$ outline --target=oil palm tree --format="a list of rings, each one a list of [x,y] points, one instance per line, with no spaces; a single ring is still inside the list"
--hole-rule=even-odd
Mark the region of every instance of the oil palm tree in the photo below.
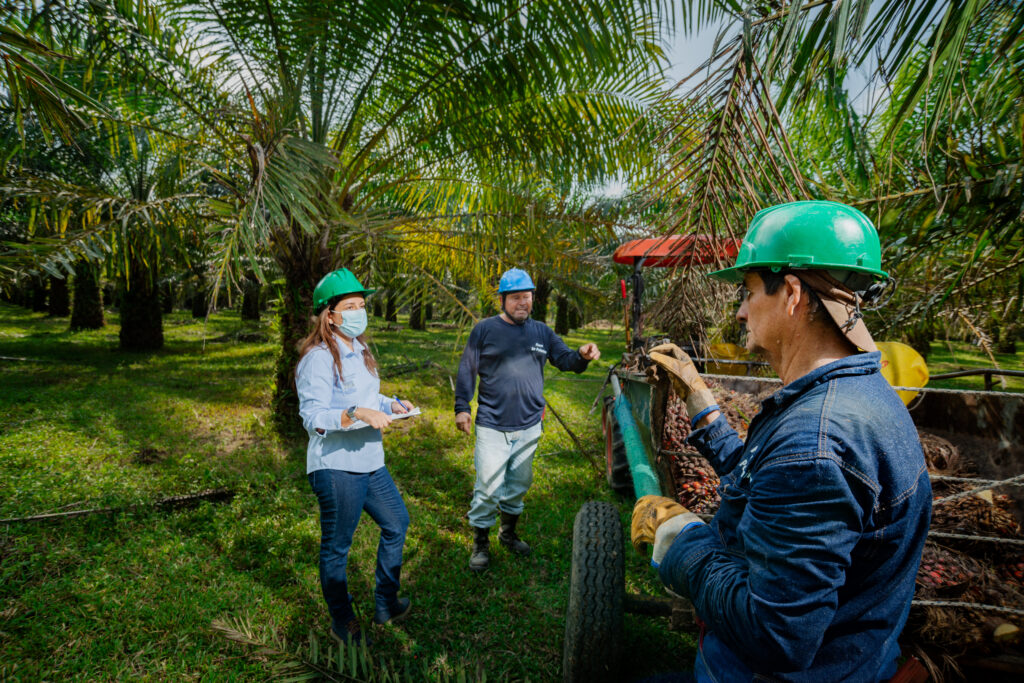
[[[658,95],[659,30],[668,17],[662,2],[511,2],[505,1],[425,3],[394,0],[343,3],[211,1],[175,4],[177,20],[206,30],[209,51],[231,69],[227,80],[250,109],[246,119],[229,122],[246,143],[220,179],[233,189],[239,219],[220,244],[227,273],[239,255],[267,245],[285,278],[281,315],[282,342],[275,396],[285,416],[295,411],[291,386],[296,342],[307,326],[313,286],[324,273],[344,264],[368,275],[377,252],[398,253],[401,271],[441,285],[440,273],[455,270],[483,283],[523,244],[510,238],[511,226],[523,224],[538,188],[555,188],[565,196],[587,189],[624,169],[641,173],[647,130],[632,125]]]
[[[31,239],[25,247],[0,251],[0,277],[11,279],[42,270],[61,278],[80,270],[87,280],[93,280],[95,264],[105,260],[123,292],[121,347],[129,350],[153,349],[162,346],[161,319],[156,284],[159,264],[180,240],[182,229],[192,229],[217,218],[201,211],[196,201],[211,194],[201,187],[201,172],[213,157],[206,133],[182,112],[215,110],[223,101],[211,78],[212,70],[193,58],[195,46],[183,27],[169,24],[161,10],[147,3],[57,1],[23,6],[6,13],[1,56],[6,64],[7,106],[0,108],[5,124],[19,133],[4,136],[4,158],[9,161],[0,171],[0,194],[29,215],[45,217],[36,224],[60,226],[57,234],[48,234],[28,223]],[[56,165],[53,159],[71,159]]]
[[[1019,223],[1009,209],[1019,188],[1016,141],[1021,105],[1021,32],[1024,8],[1010,0],[800,1],[744,6],[730,1],[701,3],[685,23],[697,27],[723,21],[728,24],[708,61],[679,88],[688,101],[660,139],[666,162],[649,195],[671,205],[657,231],[697,231],[736,236],[760,207],[805,197],[834,199],[861,206],[880,226],[886,253],[905,283],[889,310],[896,314],[873,322],[880,328],[902,326],[910,319],[926,319],[926,311],[1005,268],[1021,267],[1012,235],[1020,235]],[[688,271],[675,291],[682,292],[704,312],[727,311],[729,293],[720,287],[688,287]],[[877,94],[868,108],[849,89],[856,69],[869,73],[867,88]]]

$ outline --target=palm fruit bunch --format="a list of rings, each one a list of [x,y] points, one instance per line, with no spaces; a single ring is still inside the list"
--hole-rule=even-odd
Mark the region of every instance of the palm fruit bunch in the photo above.
[[[933,597],[938,595],[949,597],[962,594],[970,581],[981,575],[981,568],[976,562],[964,554],[926,543],[916,579],[918,597]]]
[[[960,477],[977,477],[977,468],[975,463],[962,456],[958,448],[946,439],[919,429],[919,435],[928,471],[933,475]]]
[[[998,564],[996,568],[1000,579],[1006,582],[1017,586],[1024,587],[1024,554],[1009,558]]]
[[[932,521],[932,529],[969,535],[996,536],[1007,538],[1020,538],[1022,529],[1011,511],[1011,500],[1005,495],[994,495],[989,491],[980,495],[969,495],[965,497],[943,502],[938,502],[933,506]],[[967,490],[970,484],[962,484],[958,487]]]

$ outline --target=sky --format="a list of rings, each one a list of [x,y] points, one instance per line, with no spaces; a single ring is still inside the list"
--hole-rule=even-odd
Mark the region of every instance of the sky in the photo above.
[[[682,28],[678,29],[676,34],[670,41],[668,47],[669,64],[667,74],[669,82],[674,84],[689,75],[705,61],[711,53],[719,27],[715,26],[703,30],[695,34],[686,35]]]
[[[666,82],[670,85],[674,85],[691,74],[709,57],[714,46],[715,39],[723,24],[708,27],[689,36],[680,26],[674,36],[668,39],[666,49],[668,64],[666,68]],[[847,87],[854,96],[854,108],[862,115],[869,111],[878,92],[875,88],[866,87],[869,82],[869,74],[864,70],[853,70],[847,78]],[[599,194],[607,196],[621,196],[626,189],[625,183],[617,181],[608,184]],[[723,44],[740,30],[738,22],[730,34],[723,38]],[[694,79],[695,84],[701,81],[699,77]]]
[[[715,26],[691,35],[686,35],[682,28],[678,28],[676,35],[670,38],[666,47],[668,62],[666,69],[666,82],[669,86],[673,86],[694,71],[710,56],[719,27]],[[613,197],[621,196],[627,190],[625,182],[618,180],[610,183],[596,194]]]
[[[667,53],[669,60],[667,74],[669,82],[674,84],[692,73],[710,55],[717,33],[723,24],[713,26],[691,35],[686,35],[681,26],[669,41]],[[847,89],[856,96],[854,106],[862,115],[871,108],[874,91],[865,89],[871,75],[864,69],[851,71],[847,81]],[[737,23],[723,40],[723,44],[738,32],[740,27]],[[873,3],[868,18],[869,24],[877,9],[877,3]]]

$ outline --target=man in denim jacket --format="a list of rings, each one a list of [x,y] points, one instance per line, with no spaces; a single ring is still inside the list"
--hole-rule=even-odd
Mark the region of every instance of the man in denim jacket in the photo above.
[[[729,426],[689,358],[672,344],[652,349],[651,358],[671,378],[695,422],[689,441],[707,458],[721,478],[721,506],[708,525],[671,499],[647,495],[638,502],[633,515],[633,543],[654,543],[653,563],[669,590],[690,597],[704,626],[694,672],[697,681],[797,680],[802,681],[880,681],[895,674],[899,652],[897,641],[908,615],[921,554],[930,521],[931,489],[918,436],[907,409],[880,373],[880,356],[860,316],[860,303],[878,296],[881,288],[871,282],[883,277],[877,232],[863,213],[834,202],[795,202],[762,210],[753,220],[734,267],[711,275],[743,285],[743,301],[736,318],[747,325],[747,349],[765,356],[784,383],[781,389],[763,401],[744,443]]]

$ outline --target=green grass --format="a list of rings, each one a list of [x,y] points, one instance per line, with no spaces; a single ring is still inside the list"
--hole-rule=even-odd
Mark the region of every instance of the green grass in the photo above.
[[[0,433],[0,518],[136,503],[223,486],[238,491],[232,502],[173,512],[142,508],[130,513],[90,515],[56,522],[0,524],[0,680],[248,680],[268,678],[270,667],[250,649],[227,641],[210,627],[216,619],[243,620],[262,638],[279,637],[298,649],[329,627],[317,576],[318,508],[305,476],[305,439],[280,439],[268,427],[275,344],[233,341],[239,331],[274,338],[273,323],[243,324],[233,312],[218,313],[205,323],[179,311],[165,319],[166,349],[149,355],[117,352],[117,317],[109,312],[105,329],[71,334],[66,321],[0,305]],[[384,436],[388,465],[405,498],[412,518],[403,567],[403,593],[413,599],[414,612],[402,626],[372,627],[376,655],[438,671],[481,663],[489,678],[556,680],[559,676],[574,515],[584,500],[608,500],[619,506],[625,530],[631,503],[617,498],[556,422],[548,420],[520,530],[536,551],[527,559],[514,558],[497,546],[491,570],[479,577],[467,570],[470,536],[465,516],[472,490],[472,439],[453,429],[451,380],[466,330],[373,331],[379,361],[385,367],[431,359],[450,371],[433,368],[385,380],[382,389],[418,401],[426,415],[399,423]],[[619,332],[594,331],[567,337],[569,345],[598,341],[605,356],[581,376],[548,371],[547,398],[593,454],[600,450],[599,412],[588,416],[589,406],[623,343]],[[690,637],[667,631],[667,620],[626,616],[626,648],[636,676],[689,667],[693,653]],[[350,585],[365,616],[371,611],[376,527],[366,518],[357,531],[349,562]],[[663,595],[654,572],[631,549],[627,551],[627,591]]]
[[[933,375],[969,369],[986,369],[994,367],[991,360],[982,349],[975,345],[961,342],[933,341],[927,361],[929,372]],[[980,376],[965,377],[931,381],[928,386],[938,388],[972,390],[984,390],[984,379]],[[1006,370],[1024,370],[1024,342],[1019,342],[1017,354],[993,354],[1000,368]],[[1001,391],[1024,392],[1024,378],[1014,377],[1004,377],[1005,387],[1001,383],[999,377],[993,377],[993,390]]]

